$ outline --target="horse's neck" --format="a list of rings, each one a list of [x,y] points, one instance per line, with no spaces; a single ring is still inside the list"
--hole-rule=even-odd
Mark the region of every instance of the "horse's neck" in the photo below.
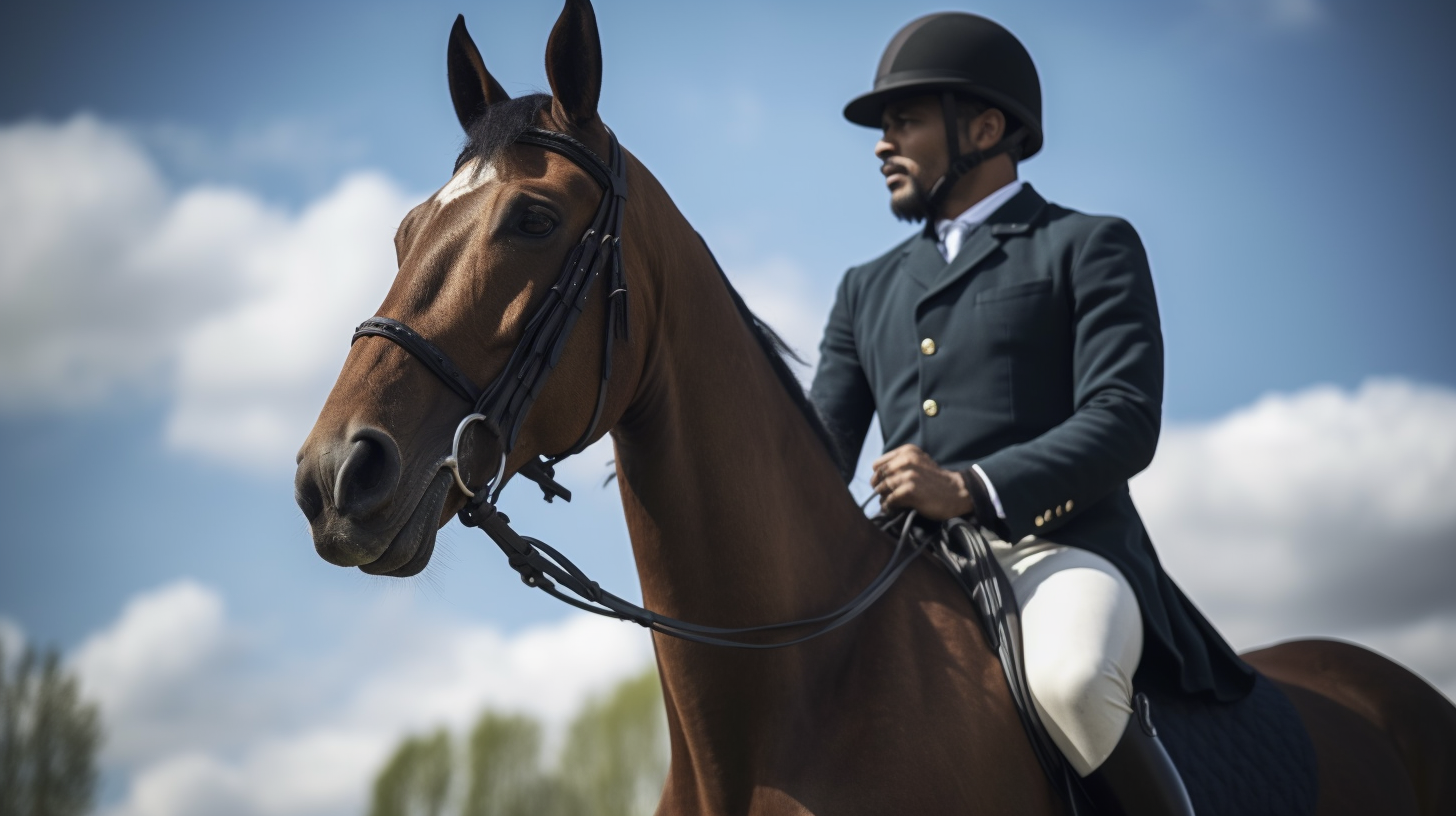
[[[624,506],[647,607],[695,623],[728,627],[759,625],[800,619],[834,609],[858,592],[883,564],[890,551],[856,506],[818,436],[790,397],[733,302],[705,248],[688,232],[674,257],[675,268],[660,270],[650,351],[632,406],[614,431]],[[782,731],[793,728],[795,716],[816,706],[815,696],[832,683],[821,676],[837,667],[851,648],[875,648],[845,635],[783,650],[751,653],[657,637],[658,658],[673,727],[674,763],[689,762],[698,787],[731,786],[762,773],[765,760],[752,746],[783,745]],[[769,637],[806,634],[801,630]]]
[[[634,403],[616,433],[624,499],[646,600],[668,614],[725,626],[761,624],[824,611],[826,603],[846,600],[854,591],[843,582],[858,572],[854,551],[869,552],[873,533],[846,490],[821,441],[791,399],[733,302],[705,248],[684,247],[687,266],[666,271],[652,352]]]
[[[645,602],[653,610],[696,623],[728,627],[777,623],[829,612],[860,591],[890,556],[886,540],[860,513],[816,434],[789,395],[739,313],[705,249],[649,175],[642,171],[632,181],[635,199],[628,235],[653,235],[632,249],[634,342],[642,362],[629,407],[614,429],[621,490]],[[672,765],[663,798],[662,813],[965,812],[979,805],[991,812],[1053,813],[1053,796],[1025,742],[1000,676],[961,592],[925,562],[912,564],[894,587],[857,621],[813,642],[774,651],[742,651],[655,636],[672,743]],[[977,768],[985,787],[957,783],[968,767]],[[867,791],[897,785],[890,799],[865,798]],[[861,784],[840,784],[846,774]]]

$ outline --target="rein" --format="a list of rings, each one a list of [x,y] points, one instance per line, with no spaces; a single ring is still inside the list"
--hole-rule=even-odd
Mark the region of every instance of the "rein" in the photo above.
[[[598,278],[607,276],[609,289],[600,383],[591,421],[579,440],[559,455],[529,459],[519,472],[542,488],[545,500],[571,499],[571,492],[554,480],[554,465],[582,450],[590,442],[603,412],[611,372],[614,343],[627,337],[626,285],[621,262],[620,233],[627,190],[625,164],[617,137],[608,129],[610,164],[568,134],[532,127],[522,132],[515,140],[562,154],[591,175],[604,190],[595,217],[530,321],[502,372],[485,388],[478,388],[440,348],[400,321],[376,316],[364,321],[354,332],[351,343],[365,336],[380,336],[394,342],[425,365],[443,383],[472,406],[455,431],[449,456],[442,462],[469,500],[456,516],[464,526],[479,528],[500,548],[525,583],[581,610],[637,624],[661,634],[704,644],[749,649],[774,649],[802,643],[845,625],[870,607],[929,545],[929,538],[911,536],[916,513],[905,513],[895,546],[885,566],[861,592],[833,611],[796,621],[735,628],[704,626],[658,614],[603,589],[565,556],[541,540],[517,533],[496,506],[505,484],[505,463],[530,408],[556,364]],[[501,459],[495,474],[481,489],[471,490],[460,472],[460,444],[465,431],[478,421],[501,441]],[[813,632],[789,640],[765,643],[739,641],[732,637],[817,625]],[[898,516],[878,522],[885,532],[901,520]]]

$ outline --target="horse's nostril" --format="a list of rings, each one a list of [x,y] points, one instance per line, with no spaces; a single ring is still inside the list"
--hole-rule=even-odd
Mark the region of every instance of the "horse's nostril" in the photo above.
[[[364,429],[354,434],[346,457],[338,472],[335,487],[335,503],[340,514],[357,518],[368,516],[382,507],[393,494],[400,475],[400,458],[397,446],[389,435],[373,429]]]
[[[369,491],[377,487],[384,478],[387,465],[382,448],[377,441],[365,438],[354,442],[354,450],[349,457],[349,461],[358,462],[351,475],[355,487],[360,490]]]

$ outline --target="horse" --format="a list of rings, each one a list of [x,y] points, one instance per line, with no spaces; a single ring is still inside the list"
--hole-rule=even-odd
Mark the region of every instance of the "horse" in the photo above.
[[[619,488],[645,605],[677,618],[724,627],[744,627],[820,615],[870,582],[885,563],[888,539],[854,502],[800,387],[777,353],[770,333],[744,309],[704,244],[645,165],[623,149],[627,187],[620,231],[622,288],[594,287],[545,385],[514,434],[482,422],[455,432],[470,403],[411,352],[384,337],[358,336],[299,456],[295,491],[319,555],[331,563],[381,575],[412,576],[428,564],[437,531],[477,492],[549,456],[611,434]],[[786,649],[744,652],[654,635],[672,754],[659,814],[1063,813],[1064,805],[1034,756],[993,653],[963,592],[930,559],[920,558],[862,617],[817,639]],[[567,155],[515,138],[528,127],[563,133],[600,157],[617,146],[597,112],[603,60],[594,11],[587,0],[567,0],[545,50],[550,93],[511,99],[491,75],[459,17],[446,52],[451,98],[469,140],[448,183],[405,216],[394,239],[399,272],[377,312],[426,336],[474,382],[487,382],[507,365],[532,313],[600,208],[602,184]],[[1456,814],[1456,710],[1422,680],[1382,657],[1347,644],[1305,640],[1250,653],[1245,658],[1286,690],[1308,727],[1319,758],[1319,813]],[[632,318],[606,361],[616,307]]]

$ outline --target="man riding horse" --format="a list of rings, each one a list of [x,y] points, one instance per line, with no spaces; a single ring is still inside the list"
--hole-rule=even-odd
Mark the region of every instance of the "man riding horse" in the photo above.
[[[877,412],[886,451],[874,464],[871,482],[885,510],[912,509],[933,520],[972,516],[994,536],[991,547],[1012,583],[1021,612],[1026,670],[1035,707],[1053,739],[1096,798],[1115,800],[1128,814],[1192,814],[1183,781],[1144,717],[1134,714],[1134,680],[1162,682],[1224,701],[1241,698],[1251,686],[1253,674],[1163,571],[1129,494],[1128,480],[1152,459],[1160,427],[1164,355],[1154,289],[1145,252],[1133,227],[1119,218],[1086,215],[1048,202],[1018,177],[1017,165],[1042,148],[1040,83],[1032,59],[1014,35],[989,19],[961,12],[920,17],[896,34],[880,61],[873,90],[850,101],[843,114],[852,123],[883,129],[877,148],[896,218],[925,224],[923,231],[844,275],[826,328],[811,395],[847,461],[854,462]]]

